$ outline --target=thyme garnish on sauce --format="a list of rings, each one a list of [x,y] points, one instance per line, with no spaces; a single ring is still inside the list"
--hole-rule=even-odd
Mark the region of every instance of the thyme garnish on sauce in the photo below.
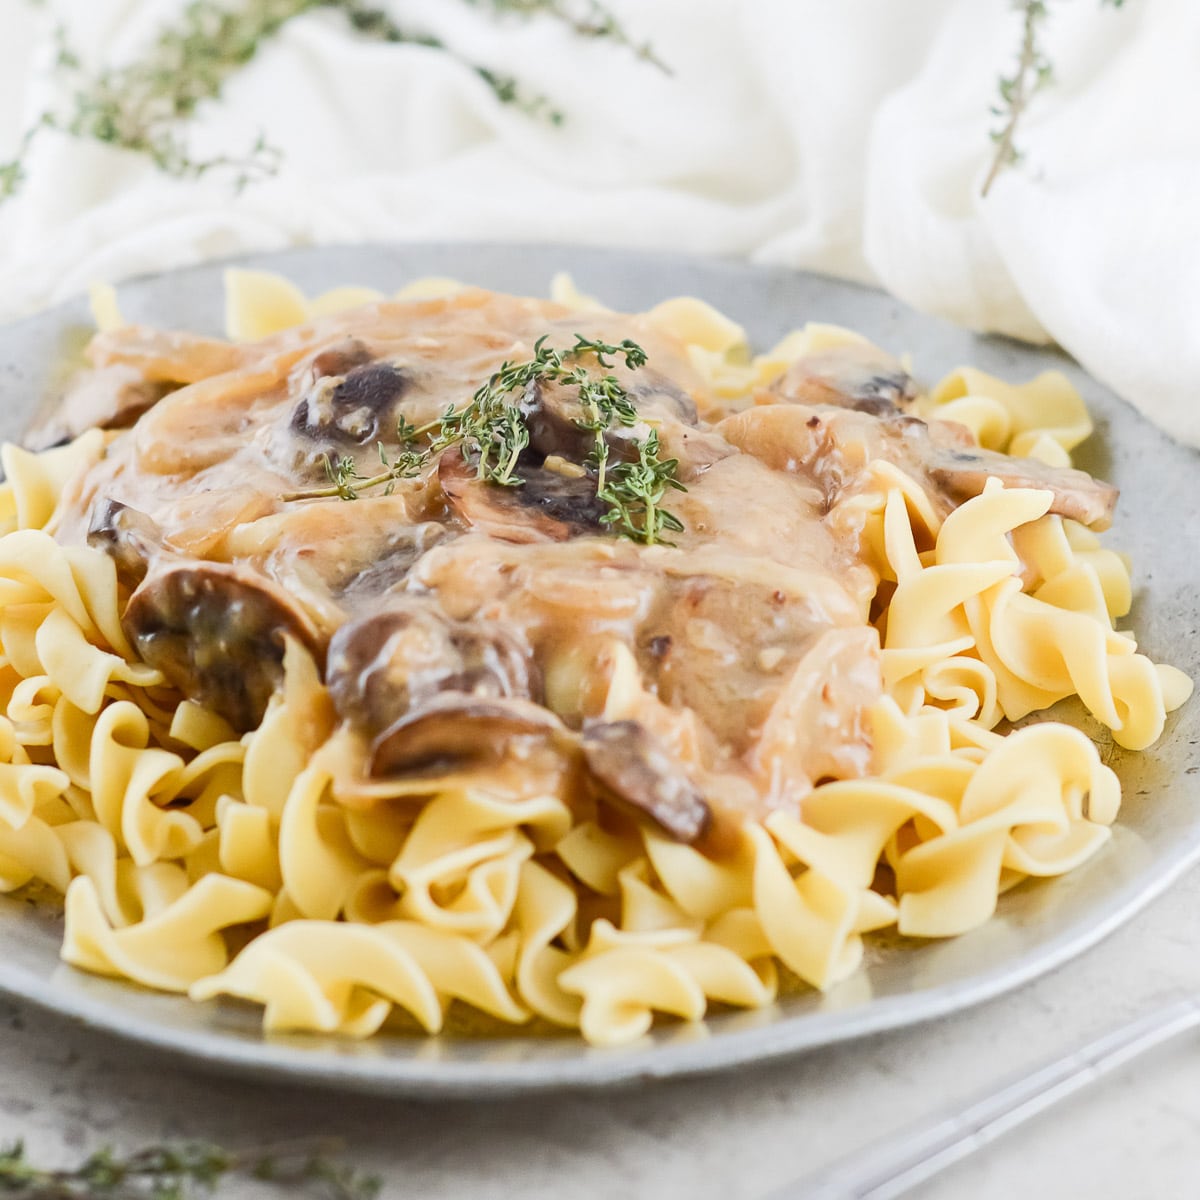
[[[607,483],[597,490],[597,495],[609,505],[609,510],[601,520],[632,539],[650,544],[660,540],[662,531],[681,532],[685,527],[678,517],[661,506],[669,489],[687,491],[685,487],[676,477],[677,459],[660,459],[658,432],[652,429],[645,441],[637,443],[638,459],[631,462],[620,462],[612,468]]]
[[[370,476],[364,476],[358,471],[356,461],[348,455],[334,461],[326,454],[322,462],[330,487],[285,493],[281,498],[285,501],[325,497],[338,497],[346,501],[358,500],[360,492],[385,485],[384,495],[392,495],[397,481],[416,477],[429,461],[429,454],[407,450],[390,459],[381,441],[377,447],[383,471]]]
[[[505,363],[474,395],[469,405],[460,412],[450,408],[441,420],[441,433],[434,443],[435,450],[459,440],[479,456],[479,478],[511,485],[522,482],[509,472],[504,475],[492,467],[493,456],[498,463],[515,462],[513,443],[523,437],[517,455],[528,443],[528,431],[517,409],[504,401],[506,397],[543,381],[575,388],[586,416],[575,424],[593,433],[594,445],[587,463],[597,470],[598,492],[604,488],[608,450],[604,435],[614,421],[632,427],[639,418],[630,396],[612,374],[594,379],[577,360],[582,355],[591,353],[602,368],[612,367],[608,356],[623,356],[627,369],[638,369],[646,363],[646,352],[628,338],[617,345],[589,340],[576,333],[576,345],[564,351],[547,347],[545,335],[536,342],[532,359],[518,364]],[[577,363],[567,367],[568,359]]]
[[[646,350],[628,338],[614,345],[576,334],[574,346],[558,350],[547,345],[547,335],[537,339],[531,359],[502,365],[460,410],[451,405],[439,419],[417,428],[401,416],[396,433],[403,449],[392,459],[380,442],[378,449],[383,471],[367,477],[358,471],[354,458],[324,459],[329,487],[285,493],[284,501],[337,497],[351,502],[367,491],[381,487],[390,495],[399,480],[415,478],[442,451],[458,445],[482,482],[516,488],[525,482],[517,472],[520,456],[529,444],[529,430],[521,411],[511,398],[537,384],[555,384],[575,390],[584,415],[573,423],[593,435],[593,443],[584,465],[594,472],[597,496],[608,508],[601,521],[619,534],[649,545],[660,541],[664,531],[683,531],[682,521],[662,506],[669,490],[687,491],[676,476],[677,460],[661,458],[658,431],[651,429],[645,439],[628,439],[637,458],[611,465],[607,433],[616,425],[633,428],[640,418],[631,396],[609,369],[618,358],[632,371],[646,365]],[[590,355],[607,373],[598,377],[589,373],[579,360]],[[419,438],[432,435],[426,449],[416,449]]]

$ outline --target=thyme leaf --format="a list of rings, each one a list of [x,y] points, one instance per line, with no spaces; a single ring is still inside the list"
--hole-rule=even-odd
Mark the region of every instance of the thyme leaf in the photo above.
[[[354,481],[360,478],[355,461],[351,456],[344,456],[335,463],[326,454],[323,459],[325,473],[334,492],[344,500],[354,500],[359,497],[353,486]]]

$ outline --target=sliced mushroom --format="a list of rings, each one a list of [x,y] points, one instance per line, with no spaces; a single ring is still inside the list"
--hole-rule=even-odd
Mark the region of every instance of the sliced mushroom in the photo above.
[[[371,774],[377,777],[438,768],[464,769],[496,763],[562,732],[562,727],[549,711],[527,701],[486,699],[449,692],[397,720],[372,742],[369,764]]]
[[[1009,456],[977,447],[968,431],[955,423],[933,420],[926,422],[911,416],[896,415],[876,422],[882,435],[878,457],[887,458],[903,468],[912,462],[925,472],[930,483],[955,505],[981,494],[990,478],[999,478],[1006,487],[1044,489],[1054,493],[1049,512],[1076,520],[1097,530],[1109,527],[1120,491],[1113,486],[1074,468],[1055,467],[1036,459]]]
[[[657,418],[668,417],[687,425],[696,426],[699,420],[697,408],[693,399],[686,391],[660,372],[650,367],[643,367],[637,373],[635,379],[629,386],[629,392],[640,415]]]
[[[411,375],[405,370],[389,362],[370,362],[354,368],[347,373],[334,392],[334,403],[343,408],[365,407],[373,412],[381,412],[390,407],[410,387]]]
[[[125,631],[142,659],[159,670],[188,697],[216,711],[239,730],[253,729],[261,720],[273,692],[282,681],[282,664],[287,636],[295,637],[316,654],[320,646],[310,622],[284,590],[244,568],[218,563],[199,562],[172,566],[148,576],[133,594],[122,618]]]
[[[373,443],[383,437],[391,438],[399,403],[413,381],[409,372],[390,363],[380,361],[354,366],[340,379],[335,375],[325,375],[317,379],[292,412],[291,429],[312,438],[361,445]]]
[[[712,811],[696,787],[658,739],[638,721],[625,720],[614,722],[598,722],[586,725],[581,738],[581,748],[588,772],[608,797],[651,819],[674,840],[684,843],[694,843],[704,835],[712,824]]]
[[[526,388],[518,407],[529,435],[531,449],[543,456],[555,455],[577,462],[582,461],[591,451],[594,439],[592,432],[581,425],[587,420],[587,414],[576,389],[562,384],[535,379]]]
[[[586,427],[589,415],[580,399],[578,387],[534,379],[527,387],[518,406],[530,435],[529,448],[543,456],[559,456],[574,462],[583,462],[594,448],[594,433]],[[668,419],[690,426],[696,426],[698,421],[696,407],[690,396],[665,377],[649,368],[642,368],[628,388],[628,395],[639,418]],[[614,422],[605,434],[610,454],[618,460],[628,460],[636,456],[634,441],[646,431]]]
[[[919,393],[913,379],[896,359],[871,344],[856,342],[807,355],[797,360],[770,390],[783,402],[810,405],[829,405],[856,410],[883,417],[908,411]]]
[[[132,367],[139,378],[176,385],[188,384],[240,369],[259,353],[252,344],[235,344],[224,340],[182,331],[171,331],[137,325],[124,325],[117,329],[98,334],[89,343],[86,353],[91,363],[99,368],[122,364]]]
[[[398,597],[388,609],[341,626],[330,643],[326,679],[337,712],[361,729],[374,734],[445,693],[455,693],[461,700],[526,698],[540,689],[530,652],[513,633],[495,622],[453,622],[434,603]]]
[[[146,576],[151,560],[162,550],[163,532],[149,516],[112,499],[100,499],[92,507],[86,540],[91,547],[102,550],[114,559],[120,583],[131,591],[139,586]]]
[[[947,510],[982,492],[989,478],[997,477],[1008,486],[1045,489],[1054,493],[1050,511],[1100,529],[1108,527],[1118,495],[1117,489],[1076,469],[1053,467],[1034,459],[1016,458],[979,448],[965,426],[935,419],[928,422],[896,411],[882,417],[828,406],[768,405],[749,409],[725,419],[718,428],[730,442],[778,470],[800,471],[810,476],[824,492],[826,507],[833,507],[847,490],[852,489],[875,461],[894,463],[916,480],[923,480],[930,495],[942,499]]]
[[[606,507],[596,494],[594,479],[587,474],[561,474],[545,466],[519,466],[522,484],[514,486],[499,485],[478,479],[475,468],[465,459],[459,447],[452,447],[442,454],[438,469],[439,482],[451,510],[469,526],[478,528],[492,537],[514,543],[567,540],[574,536],[597,532]]]
[[[370,545],[370,558],[364,561],[366,548],[355,555],[356,546],[349,547],[347,552],[332,563],[326,577],[332,589],[348,606],[361,608],[369,598],[381,596],[399,587],[407,577],[415,564],[432,547],[452,537],[452,533],[445,525],[429,521],[389,529],[384,545]]]
[[[981,494],[990,478],[998,478],[1008,487],[1050,490],[1053,494],[1050,512],[1075,520],[1094,529],[1102,530],[1110,527],[1119,492],[1116,487],[1073,468],[1054,467],[1033,458],[1016,458],[981,449],[967,450],[937,447],[933,449],[926,463],[930,479],[952,499],[961,502]]]
[[[127,364],[115,364],[81,373],[68,385],[64,394],[29,427],[21,442],[30,450],[41,451],[70,441],[92,428],[127,429],[141,416],[174,388],[170,383],[144,379],[137,369]]]
[[[353,369],[371,363],[373,356],[369,348],[357,338],[349,337],[342,341],[326,347],[314,356],[310,364],[311,381],[332,376],[345,376]]]

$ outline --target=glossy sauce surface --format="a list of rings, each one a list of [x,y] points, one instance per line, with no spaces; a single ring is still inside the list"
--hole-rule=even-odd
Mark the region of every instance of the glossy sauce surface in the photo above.
[[[131,327],[96,338],[89,352],[97,371],[63,408],[69,423],[118,425],[105,458],[74,485],[56,536],[110,551],[130,598],[124,622],[137,649],[185,691],[244,728],[255,724],[280,677],[285,634],[305,644],[320,664],[357,760],[346,771],[360,780],[482,771],[502,780],[534,755],[557,763],[573,785],[649,816],[680,841],[704,836],[689,789],[697,789],[719,823],[799,803],[818,779],[861,777],[872,765],[867,710],[881,692],[878,633],[868,622],[878,583],[864,546],[862,510],[848,503],[881,458],[910,473],[944,513],[972,486],[954,482],[971,445],[963,430],[905,415],[915,390],[898,364],[870,348],[796,367],[773,387],[726,408],[689,367],[685,346],[646,317],[570,312],[545,302],[469,290],[433,300],[373,305],[245,346]],[[638,407],[639,423],[611,443],[655,429],[685,488],[667,501],[685,527],[665,544],[641,545],[604,527],[567,395],[519,395],[531,433],[517,489],[482,483],[456,447],[436,455],[417,477],[363,492],[358,499],[285,497],[327,485],[324,461],[350,458],[365,476],[379,471],[379,446],[398,451],[397,419],[419,427],[464,404],[504,362],[528,360],[539,337],[566,348],[577,335],[638,341],[649,357],[643,369],[612,368]],[[135,412],[115,392],[142,381]]]

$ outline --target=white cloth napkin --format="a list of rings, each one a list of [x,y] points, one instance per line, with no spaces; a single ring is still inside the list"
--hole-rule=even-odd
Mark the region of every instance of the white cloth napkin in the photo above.
[[[580,42],[549,17],[498,20],[463,0],[393,0],[393,14],[550,96],[566,117],[558,128],[497,103],[481,79],[442,52],[357,40],[334,13],[317,12],[294,21],[196,122],[197,153],[245,148],[260,129],[285,153],[280,174],[234,197],[227,176],[182,182],[166,178],[137,156],[54,134],[37,140],[23,192],[0,209],[0,315],[15,315],[72,294],[89,284],[233,253],[308,243],[390,238],[559,240],[738,254],[878,283],[912,305],[978,329],[1058,343],[1177,438],[1200,445],[1200,55],[1200,5],[1193,0],[1128,0],[1120,10],[1093,0],[1050,0],[1046,39],[1057,81],[1037,96],[1019,135],[1026,157],[981,199],[998,78],[1014,63],[1021,21],[1007,0],[617,0],[609,6],[673,68],[670,77],[606,41]],[[0,155],[55,95],[50,30],[61,19],[91,64],[129,59],[184,0],[99,0],[37,9],[26,0],[0,0]]]

